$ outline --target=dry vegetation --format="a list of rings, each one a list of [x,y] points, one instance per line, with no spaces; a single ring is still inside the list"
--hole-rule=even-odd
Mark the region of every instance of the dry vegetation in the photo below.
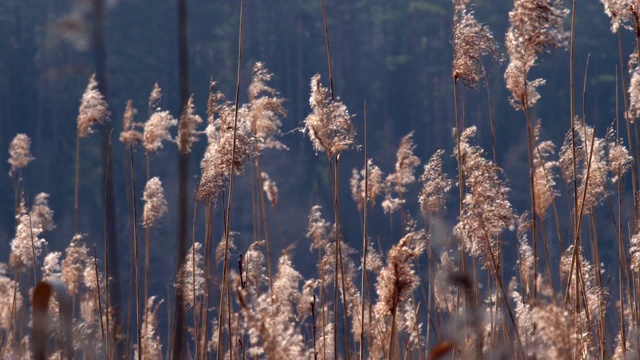
[[[161,89],[156,83],[149,98],[147,122],[133,122],[137,112],[129,101],[125,110],[120,141],[129,148],[133,171],[134,147],[143,148],[147,167],[143,192],[137,191],[135,173],[131,180],[135,294],[131,294],[134,310],[125,315],[112,311],[109,297],[109,270],[86,243],[78,224],[81,142],[112,116],[92,76],[81,101],[77,123],[77,155],[75,179],[75,232],[65,252],[45,252],[47,242],[42,235],[56,227],[46,193],[27,199],[21,188],[21,170],[36,158],[31,154],[29,136],[18,133],[9,150],[15,197],[15,231],[8,264],[0,264],[0,358],[112,358],[118,356],[144,358],[394,359],[491,358],[542,359],[637,358],[640,347],[640,224],[638,217],[637,119],[640,115],[640,70],[636,52],[629,59],[630,76],[620,72],[622,88],[629,77],[629,90],[625,92],[625,117],[614,127],[627,126],[626,146],[615,129],[598,129],[576,113],[573,102],[563,145],[544,140],[541,125],[530,120],[530,111],[541,99],[536,89],[546,81],[527,77],[541,54],[556,48],[572,47],[572,34],[563,28],[569,12],[556,0],[515,0],[506,41],[508,61],[504,78],[514,108],[523,112],[528,141],[530,209],[519,215],[511,204],[507,178],[500,167],[476,142],[476,126],[465,127],[459,111],[458,83],[475,90],[485,78],[483,58],[503,59],[489,28],[476,20],[470,0],[453,0],[453,82],[456,118],[452,120],[454,147],[437,151],[426,163],[420,177],[412,132],[400,140],[395,168],[386,176],[367,154],[365,142],[363,170],[353,169],[349,185],[361,219],[363,247],[343,242],[339,219],[340,160],[341,152],[363,149],[354,142],[353,116],[317,74],[310,81],[310,111],[303,128],[319,156],[326,155],[331,184],[333,209],[310,208],[305,244],[317,258],[317,277],[306,279],[295,268],[287,239],[274,246],[266,213],[278,214],[278,186],[261,167],[261,152],[288,150],[279,139],[284,100],[269,84],[272,75],[262,63],[255,64],[246,104],[229,101],[211,84],[205,120],[197,115],[191,98],[178,119],[160,107]],[[193,142],[207,140],[195,197],[206,217],[204,242],[192,239],[176,273],[175,288],[183,300],[183,324],[173,324],[165,337],[158,327],[159,310],[172,307],[162,294],[149,294],[151,231],[168,212],[162,180],[151,175],[149,158],[160,151],[176,151],[167,144],[174,143],[181,154],[190,154]],[[244,249],[235,243],[230,212],[219,220],[212,216],[214,206],[230,209],[235,175],[251,177],[254,242]],[[633,0],[602,0],[614,31],[633,30],[640,44],[640,2]],[[615,243],[618,256],[616,283],[604,283],[599,247],[604,242]],[[378,205],[401,230],[401,239],[380,239],[380,233],[370,237]],[[459,203],[457,221],[449,230],[444,219],[447,204]],[[186,329],[183,354],[173,353],[175,327]],[[457,174],[445,174],[443,158],[450,156],[457,162]],[[599,239],[597,228],[614,226],[616,239]],[[408,197],[417,197],[421,213],[412,215],[406,204]],[[224,237],[214,242],[212,226],[223,223]],[[596,211],[610,215],[610,224],[596,223]],[[568,214],[558,214],[560,200],[568,204]],[[409,185],[421,181],[419,194],[411,193]],[[504,233],[515,231],[517,240],[507,241]],[[144,227],[144,242],[138,234],[138,226]],[[242,255],[231,259],[232,248]],[[132,324],[121,325],[124,315]],[[633,194],[624,189],[631,182]],[[504,256],[517,253],[517,260]]]

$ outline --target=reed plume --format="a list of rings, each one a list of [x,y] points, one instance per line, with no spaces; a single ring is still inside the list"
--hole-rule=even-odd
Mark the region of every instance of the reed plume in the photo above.
[[[452,75],[455,80],[461,79],[463,84],[472,89],[476,88],[485,74],[484,68],[481,61],[483,57],[490,55],[497,59],[500,59],[500,53],[496,42],[490,30],[487,26],[480,23],[475,19],[475,14],[471,7],[471,0],[454,0],[454,18],[453,37],[452,41],[454,48]]]
[[[7,162],[11,165],[11,169],[8,175],[12,176],[20,169],[26,167],[29,163],[35,159],[32,155],[30,151],[31,141],[28,135],[24,134],[17,134],[13,139],[10,144],[9,151],[10,157]]]
[[[183,154],[191,153],[192,144],[198,141],[198,137],[197,126],[202,122],[202,118],[195,113],[195,107],[193,103],[193,96],[191,96],[185,105],[178,124],[178,134],[177,141],[179,152]]]
[[[97,124],[103,124],[109,120],[110,113],[106,102],[103,96],[97,88],[98,85],[94,74],[90,77],[89,82],[82,96],[77,123],[77,129],[78,137],[83,138],[87,137],[94,132],[93,126]]]
[[[545,217],[546,212],[554,199],[558,194],[554,188],[556,184],[555,179],[556,175],[552,170],[560,165],[558,162],[548,159],[554,152],[555,147],[552,141],[540,141],[541,124],[539,121],[534,128],[534,152],[533,157],[534,173],[533,178],[535,201],[535,214],[542,219]]]
[[[43,231],[42,224],[32,221],[31,216],[25,207],[24,198],[20,204],[18,213],[16,216],[16,230],[15,235],[11,242],[10,266],[16,269],[24,270],[30,268],[35,268],[37,264],[37,259],[42,253],[43,247],[47,244],[46,240],[39,237]]]
[[[402,138],[396,154],[396,158],[395,171],[387,176],[385,180],[385,199],[381,205],[386,213],[393,213],[401,209],[406,201],[402,195],[407,191],[406,186],[412,184],[416,180],[414,174],[416,168],[421,162],[419,158],[413,154],[416,147],[413,141],[413,131]],[[397,198],[392,196],[394,191],[398,196]]]
[[[463,210],[459,222],[454,228],[454,233],[460,238],[469,254],[480,259],[484,267],[493,274],[497,272],[498,260],[495,256],[499,253],[499,243],[496,238],[506,229],[514,225],[516,218],[512,207],[508,199],[509,189],[500,177],[502,170],[492,162],[484,158],[484,150],[478,146],[474,146],[469,143],[477,132],[476,127],[471,127],[464,130],[461,136],[460,148],[461,154],[456,157],[464,160],[460,166],[464,174],[465,185],[468,190],[463,201]]]
[[[350,115],[345,105],[339,100],[332,101],[328,89],[322,86],[320,74],[316,74],[311,79],[311,86],[310,104],[312,111],[305,120],[305,126],[304,130],[311,140],[314,150],[326,153],[328,157],[338,154],[355,146],[354,136],[355,132],[351,121],[352,115]]]
[[[165,141],[171,141],[172,137],[169,131],[170,127],[177,125],[177,120],[173,118],[168,111],[158,111],[153,113],[149,119],[144,123],[143,141],[143,145],[147,153],[151,153],[156,152],[163,147],[162,142]]]
[[[375,204],[376,198],[381,194],[384,189],[384,183],[382,177],[383,173],[378,166],[374,165],[372,159],[367,159],[368,174],[368,178],[365,182],[365,174],[367,169],[363,168],[359,173],[357,169],[352,169],[352,176],[350,182],[351,194],[353,199],[358,207],[358,211],[362,211],[365,201],[365,195],[366,193],[367,202],[372,208]]]
[[[548,52],[550,48],[558,48],[566,46],[567,34],[563,29],[563,21],[569,11],[562,8],[562,2],[554,0],[514,0],[514,8],[509,13],[510,27],[506,34],[505,40],[510,62],[505,73],[505,79],[507,87],[511,93],[510,101],[513,107],[517,109],[530,108],[536,103],[540,96],[536,89],[546,81],[542,79],[527,81],[527,75],[536,63],[539,54]]]
[[[254,66],[252,80],[249,86],[248,91],[249,102],[243,105],[242,120],[247,128],[253,133],[256,139],[256,144],[260,150],[272,148],[277,149],[287,149],[287,147],[275,138],[281,134],[281,118],[285,116],[287,112],[283,105],[284,101],[276,90],[268,85],[272,75],[262,62],[257,62]]]
[[[134,116],[137,114],[137,109],[134,108],[131,100],[128,100],[126,106],[123,117],[123,129],[120,135],[119,139],[123,144],[128,145],[133,143],[142,144],[144,140],[144,137],[142,133],[135,129],[135,127],[141,126],[133,121]]]
[[[445,210],[446,204],[446,195],[453,185],[453,182],[447,177],[442,168],[443,164],[442,157],[444,150],[440,149],[433,155],[424,167],[424,171],[420,179],[423,185],[419,197],[420,208],[423,216],[428,217],[440,214]]]
[[[262,172],[261,175],[263,182],[263,190],[266,195],[268,200],[273,208],[277,207],[278,200],[278,188],[275,182],[269,176],[266,172]]]
[[[84,281],[84,269],[88,266],[89,260],[88,254],[89,250],[84,242],[81,234],[75,234],[65,252],[65,258],[62,264],[61,277],[68,289],[72,297],[75,297],[79,294],[80,288]]]
[[[162,359],[162,345],[159,334],[157,314],[160,306],[163,302],[162,300],[156,302],[157,296],[151,296],[147,301],[145,309],[145,313],[142,328],[142,342],[140,345],[142,352],[142,358],[146,360]]]
[[[149,228],[157,225],[159,219],[168,213],[167,202],[164,195],[164,191],[161,180],[157,177],[152,177],[147,183],[144,190],[143,199],[145,202],[142,220],[142,223],[145,228]]]
[[[181,269],[179,270],[175,286],[181,291],[184,301],[186,307],[194,307],[197,302],[197,298],[204,294],[204,268],[203,270],[204,257],[199,253],[202,246],[200,242],[195,242],[189,251]]]
[[[49,206],[48,202],[49,194],[45,193],[38,193],[34,198],[30,213],[32,227],[41,227],[43,231],[50,231],[56,228],[53,218],[54,212]]]

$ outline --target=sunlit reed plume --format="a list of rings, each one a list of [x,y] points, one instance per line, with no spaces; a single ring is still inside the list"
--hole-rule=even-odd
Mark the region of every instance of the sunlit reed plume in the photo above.
[[[11,176],[17,171],[22,168],[27,166],[29,163],[35,159],[32,155],[30,151],[31,141],[27,134],[17,134],[13,139],[10,144],[9,151],[10,157],[7,162],[11,165],[11,169],[9,173]]]
[[[575,125],[580,141],[579,146],[583,149],[579,152],[584,155],[581,160],[581,169],[578,173],[580,181],[578,192],[578,210],[584,206],[584,214],[589,214],[592,208],[601,203],[608,194],[607,186],[609,181],[608,176],[609,167],[606,151],[607,143],[605,139],[594,136],[595,129],[586,125]]]
[[[162,350],[162,346],[159,333],[158,324],[157,313],[161,304],[163,303],[163,299],[156,302],[157,296],[151,296],[147,301],[145,309],[143,325],[142,326],[142,338],[141,340],[142,358],[146,360],[162,359],[163,355]]]
[[[498,46],[491,32],[487,26],[480,23],[475,19],[475,14],[471,7],[470,0],[454,0],[454,22],[453,35],[454,55],[453,60],[452,75],[455,80],[461,79],[463,84],[468,87],[473,89],[477,87],[484,74],[484,69],[481,60],[484,56],[490,55],[498,59],[500,55]]]
[[[42,253],[43,247],[47,245],[46,240],[39,237],[43,231],[42,224],[32,221],[31,216],[25,207],[24,198],[20,203],[18,214],[16,216],[17,223],[15,236],[11,242],[10,265],[14,268],[25,270],[33,267],[37,260],[36,260]]]
[[[229,176],[232,169],[237,174],[242,174],[245,165],[255,154],[255,138],[246,127],[240,126],[234,131],[235,104],[227,101],[219,94],[210,93],[209,107],[216,109],[211,115],[208,126],[205,131],[208,139],[208,145],[201,163],[201,178],[197,194],[197,200],[201,202],[215,202],[219,192],[224,186],[225,179]],[[235,141],[235,152],[233,151]]]
[[[554,154],[555,145],[550,141],[540,141],[541,122],[537,122],[534,132],[534,152],[533,156],[534,174],[534,178],[533,182],[535,199],[535,213],[542,219],[545,215],[554,198],[557,194],[554,188],[556,174],[552,171],[555,167],[559,166],[558,162],[550,160],[549,157]]]
[[[264,245],[264,241],[257,241],[250,245],[245,255],[243,264],[244,268],[244,275],[243,275],[248,291],[252,296],[257,297],[262,293],[264,288],[268,283],[268,277],[264,274],[266,273],[265,262],[265,257],[261,249]]]
[[[562,2],[555,0],[514,0],[514,8],[509,13],[510,27],[506,34],[505,41],[510,61],[505,74],[506,85],[512,95],[510,101],[513,107],[517,109],[533,106],[540,97],[537,91],[537,87],[544,84],[545,80],[539,79],[528,81],[527,77],[530,70],[535,66],[539,54],[548,52],[550,48],[559,48],[566,45],[567,35],[563,28],[563,23],[568,11],[562,8]]]
[[[62,264],[62,279],[66,285],[71,295],[75,297],[79,294],[80,285],[84,283],[83,273],[85,269],[89,264],[88,248],[82,240],[84,236],[76,234],[73,238],[70,244],[65,251],[65,258]]]
[[[385,199],[381,204],[385,213],[393,213],[401,209],[406,201],[402,196],[407,190],[406,186],[416,181],[414,174],[416,168],[420,163],[420,159],[413,153],[416,147],[413,141],[413,131],[402,138],[396,154],[396,158],[395,171],[387,176],[385,180]],[[396,192],[397,198],[393,196],[392,192]]]
[[[445,151],[440,149],[432,156],[424,167],[424,171],[420,179],[423,185],[419,198],[420,208],[423,216],[427,218],[444,212],[446,205],[446,196],[453,185],[453,181],[449,179],[443,171],[443,164],[442,157]]]
[[[374,165],[372,159],[368,159],[367,163],[368,169],[368,177],[366,186],[365,184],[365,167],[360,172],[355,168],[352,169],[352,176],[350,182],[351,193],[354,201],[355,201],[359,211],[361,211],[364,205],[365,195],[365,187],[368,186],[366,193],[368,205],[372,207],[375,203],[375,199],[381,194],[384,189],[384,185],[382,177],[382,172],[378,166]]]
[[[164,191],[161,180],[157,177],[152,177],[147,183],[144,190],[143,199],[145,202],[142,223],[145,228],[149,228],[157,225],[158,220],[168,212],[167,202],[164,195]]]
[[[45,193],[40,193],[34,198],[30,213],[32,227],[41,227],[43,231],[50,231],[56,228],[53,218],[54,212],[49,206],[48,202],[49,194]]]
[[[148,105],[148,110],[150,114],[154,112],[156,112],[160,110],[160,105],[162,98],[162,91],[158,84],[159,83],[154,83],[154,85],[151,92],[149,96]]]
[[[312,240],[311,249],[323,249],[328,243],[328,241],[331,224],[324,219],[321,212],[322,207],[318,205],[314,205],[311,210],[308,217],[308,223],[306,237]]]
[[[263,190],[267,196],[268,200],[274,208],[277,206],[278,200],[278,188],[276,183],[269,176],[266,172],[262,172],[261,175],[263,182]]]
[[[90,78],[86,89],[82,96],[81,104],[79,108],[79,114],[77,120],[77,129],[78,137],[83,138],[88,136],[94,132],[93,127],[96,124],[102,124],[109,121],[110,113],[108,109],[107,104],[103,96],[98,89],[94,73]]]
[[[63,253],[59,252],[49,252],[44,258],[42,268],[43,280],[61,280],[61,273],[62,267],[61,269],[60,259]]]
[[[622,140],[617,141],[615,138],[615,133],[613,129],[610,129],[606,137],[607,141],[608,160],[610,169],[613,174],[612,182],[616,183],[621,180],[624,174],[630,169],[633,158],[629,155],[628,148],[624,146]]]
[[[636,47],[636,50],[630,55],[630,59],[628,64],[629,70],[631,77],[629,81],[629,86],[628,90],[629,98],[629,103],[628,110],[625,116],[628,121],[633,122],[640,117],[640,66],[638,63],[638,51]]]
[[[304,130],[311,139],[315,151],[324,152],[330,157],[355,146],[354,137],[355,133],[351,121],[352,115],[350,115],[345,105],[340,100],[332,101],[329,95],[329,89],[323,87],[320,81],[320,75],[316,74],[311,79],[311,86],[310,104],[312,111],[305,120],[305,126]]]
[[[144,125],[143,140],[143,145],[147,153],[151,153],[156,152],[163,147],[162,141],[169,141],[173,140],[169,131],[170,127],[177,125],[177,120],[174,119],[168,111],[161,111],[159,112],[154,112]]]
[[[186,154],[191,152],[192,144],[198,141],[198,137],[197,126],[202,123],[202,118],[195,113],[195,107],[193,103],[193,95],[189,99],[182,112],[178,126],[178,135],[177,140],[179,152],[182,154]]]
[[[517,227],[518,249],[518,261],[517,259],[522,291],[522,295],[528,297],[532,292],[535,279],[534,278],[534,256],[533,251],[527,239],[527,233],[531,230],[532,224],[531,216],[529,212],[525,212],[518,218]]]
[[[387,264],[381,271],[376,284],[376,289],[378,296],[378,301],[375,306],[375,310],[378,315],[383,316],[390,314],[396,309],[398,305],[410,299],[413,289],[419,285],[419,278],[415,271],[413,260],[418,258],[425,250],[427,237],[424,230],[410,232],[406,235],[395,245],[390,249],[387,258]]]
[[[134,128],[140,125],[133,122],[133,117],[137,114],[137,110],[132,105],[132,101],[128,100],[124,113],[123,118],[123,129],[120,135],[120,140],[123,144],[128,145],[133,143],[142,144],[144,140],[143,134],[136,130]]]
[[[463,210],[459,222],[454,228],[454,232],[461,240],[465,248],[472,256],[480,258],[484,267],[493,274],[497,269],[493,266],[498,264],[499,259],[495,258],[499,252],[499,244],[497,237],[506,229],[514,225],[516,218],[512,207],[508,199],[509,189],[500,177],[502,170],[492,162],[484,158],[484,150],[478,146],[472,146],[470,142],[477,132],[475,126],[463,130],[460,141],[460,147],[461,155],[456,157],[464,161],[460,165],[464,175],[465,185],[467,189],[463,202]]]
[[[640,5],[637,0],[600,0],[604,6],[605,12],[611,19],[611,31],[614,33],[618,32],[621,26],[629,30],[634,31],[638,25],[637,21],[640,9]]]
[[[6,335],[8,331],[15,328],[14,320],[15,318],[15,314],[22,310],[24,303],[23,297],[19,288],[19,284],[15,281],[9,278],[6,274],[6,265],[1,263],[0,264],[0,329],[4,331]]]
[[[249,102],[243,106],[243,120],[248,128],[255,136],[260,150],[269,148],[286,149],[286,146],[275,138],[281,134],[280,130],[281,124],[281,117],[286,116],[286,111],[283,105],[284,101],[276,90],[269,86],[268,83],[271,79],[272,75],[268,70],[263,63],[259,62],[253,66],[253,76],[248,90]]]
[[[182,268],[179,270],[177,281],[175,285],[181,291],[187,307],[194,307],[196,303],[196,299],[204,294],[204,271],[203,269],[204,259],[200,251],[202,244],[196,241],[188,252]]]

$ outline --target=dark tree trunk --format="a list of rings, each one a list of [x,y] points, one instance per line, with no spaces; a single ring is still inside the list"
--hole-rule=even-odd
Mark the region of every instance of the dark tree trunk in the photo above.
[[[177,246],[177,273],[180,269],[185,258],[187,250],[187,221],[188,215],[187,196],[189,165],[190,158],[189,153],[179,153],[179,200]],[[189,99],[189,79],[188,56],[187,13],[187,5],[186,0],[177,0],[178,10],[178,47],[179,69],[180,99],[180,109],[183,110]],[[173,359],[181,359],[183,354],[184,334],[183,330],[184,316],[184,303],[180,288],[176,288],[176,296],[174,316],[173,355]]]
[[[110,271],[109,275],[112,279],[109,283],[109,289],[110,305],[113,310],[114,320],[112,338],[115,345],[114,356],[119,359],[123,353],[123,344],[117,341],[117,333],[122,330],[120,273],[117,231],[111,163],[108,159],[110,158],[110,148],[109,143],[113,127],[112,122],[108,122],[101,128],[103,176],[103,190],[105,194],[105,234],[109,249],[104,249],[113,255],[108,258]],[[95,71],[98,88],[108,102],[109,96],[109,91],[107,73],[107,55],[103,30],[105,13],[103,0],[93,0],[93,25],[92,34],[94,51]]]

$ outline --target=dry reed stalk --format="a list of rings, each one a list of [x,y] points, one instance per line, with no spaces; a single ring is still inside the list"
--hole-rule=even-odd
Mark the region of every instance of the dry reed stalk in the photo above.
[[[140,346],[141,342],[142,320],[140,314],[140,285],[138,247],[137,204],[137,199],[134,162],[133,150],[133,146],[129,145],[130,155],[131,179],[132,188],[133,228],[134,255],[136,298],[136,324],[137,342],[139,350],[137,356],[138,360],[141,360],[143,355],[143,351]]]
[[[228,197],[225,221],[225,238],[223,271],[221,296],[218,309],[218,345],[217,358],[221,359],[222,353],[222,322],[223,304],[225,289],[228,289],[228,253],[229,247],[231,210],[235,173],[235,161],[232,160],[229,175],[229,182]],[[244,5],[244,1],[241,1],[240,8],[238,44],[237,71],[237,79],[235,99],[233,134],[232,159],[235,159],[238,124],[238,110],[240,89],[241,73],[242,48],[243,15]],[[228,316],[229,322],[231,315],[231,307],[228,310]],[[229,336],[231,339],[231,329],[229,326]],[[232,345],[229,350],[232,351]]]
[[[365,347],[364,340],[365,328],[364,324],[365,294],[365,289],[367,272],[368,242],[368,234],[367,230],[368,218],[369,181],[368,150],[367,116],[367,104],[365,99],[363,104],[364,108],[364,170],[365,170],[364,177],[364,195],[363,199],[364,203],[363,210],[363,254],[361,284],[361,300],[360,304],[361,310],[360,317],[361,321],[360,328],[360,360],[364,360],[364,351]]]
[[[95,243],[93,248],[94,256],[94,263],[95,279],[97,288],[97,292],[96,296],[98,301],[98,305],[100,321],[100,326],[103,344],[105,347],[105,357],[107,357],[107,339],[105,333],[105,327],[103,317],[103,312],[101,296],[100,283],[100,276],[98,269],[97,256],[97,252]],[[89,263],[88,266],[92,266]]]

